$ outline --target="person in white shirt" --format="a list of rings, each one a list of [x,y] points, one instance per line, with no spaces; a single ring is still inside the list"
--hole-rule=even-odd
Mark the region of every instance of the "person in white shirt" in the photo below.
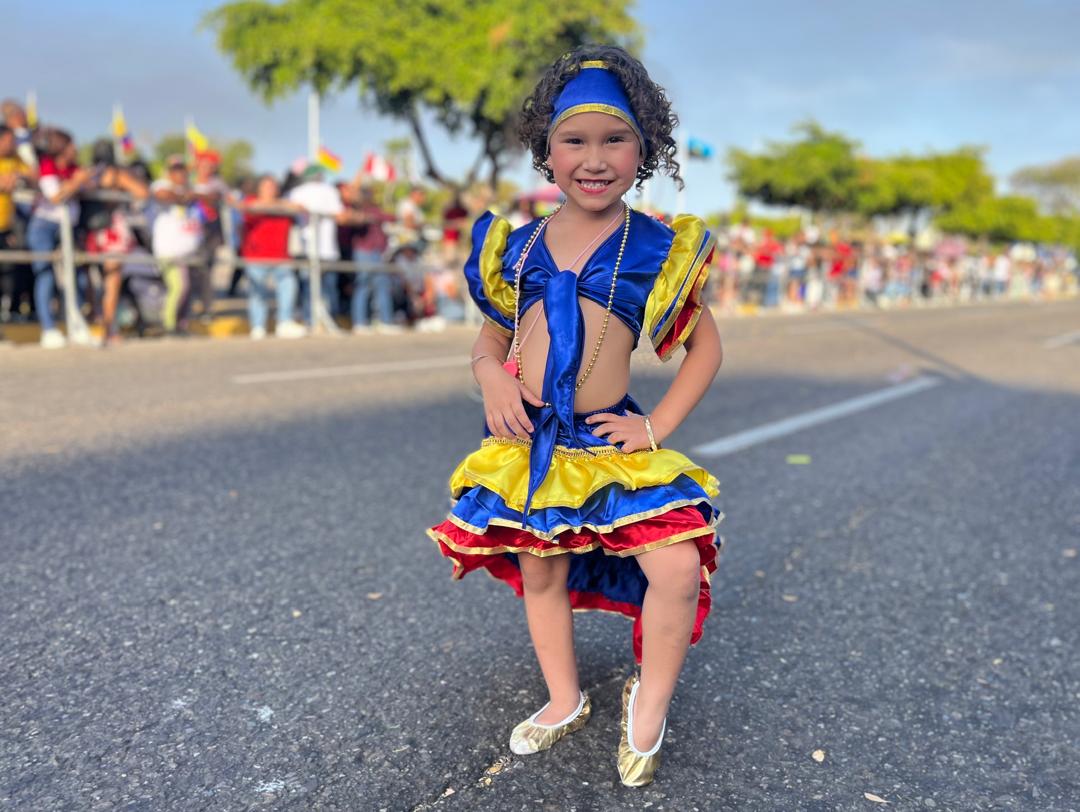
[[[152,251],[160,265],[167,292],[162,317],[167,334],[178,336],[186,335],[186,314],[191,265],[201,259],[197,256],[202,244],[203,226],[196,199],[189,186],[187,168],[183,156],[173,155],[166,159],[166,176],[154,182],[149,189],[158,209],[152,227]]]
[[[396,209],[397,222],[397,234],[396,247],[411,245],[416,246],[423,243],[424,216],[421,206],[425,198],[425,192],[423,187],[415,185],[410,188],[409,194],[398,202]]]
[[[300,206],[308,215],[308,222],[302,230],[302,243],[305,256],[317,256],[322,260],[334,261],[340,258],[337,240],[337,224],[343,217],[345,211],[338,188],[326,181],[322,167],[316,164],[309,164],[302,174],[303,182],[293,188],[287,195],[288,200]],[[321,277],[321,287],[323,300],[331,316],[338,312],[337,272],[324,272]],[[301,271],[301,297],[305,316],[311,325],[310,284],[305,272]]]

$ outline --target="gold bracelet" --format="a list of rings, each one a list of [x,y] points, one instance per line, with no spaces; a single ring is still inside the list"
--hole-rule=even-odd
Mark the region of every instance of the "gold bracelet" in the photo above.
[[[650,416],[645,414],[644,421],[652,452],[658,451],[658,447],[656,442],[651,424]]]

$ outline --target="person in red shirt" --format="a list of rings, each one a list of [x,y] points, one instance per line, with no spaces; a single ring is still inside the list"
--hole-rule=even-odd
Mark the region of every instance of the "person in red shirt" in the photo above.
[[[288,236],[294,220],[290,215],[265,210],[271,207],[301,210],[298,205],[281,199],[278,183],[272,175],[263,175],[258,182],[255,195],[245,198],[240,207],[244,214],[242,242],[240,252],[245,261],[246,273],[249,281],[248,306],[250,326],[250,337],[254,340],[265,338],[268,313],[267,301],[269,297],[268,279],[273,276],[276,290],[277,306],[275,335],[280,338],[298,338],[306,335],[306,329],[293,316],[297,293],[297,281],[288,251]]]
[[[854,300],[855,283],[854,276],[856,268],[856,260],[854,251],[852,246],[838,237],[833,241],[833,257],[828,278],[839,287],[839,302],[846,304]]]

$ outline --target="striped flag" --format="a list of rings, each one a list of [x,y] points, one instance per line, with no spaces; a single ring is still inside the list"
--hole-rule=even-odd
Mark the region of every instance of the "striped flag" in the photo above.
[[[119,147],[119,152],[124,156],[129,156],[133,154],[135,149],[133,140],[128,130],[125,118],[122,111],[121,107],[118,105],[114,107],[112,123],[112,130],[114,141]]]
[[[27,123],[27,127],[32,130],[36,128],[38,124],[38,112],[36,91],[28,91],[27,95],[25,112]]]
[[[372,153],[367,153],[363,165],[363,173],[375,181],[392,182],[397,179],[397,173],[395,167],[382,156]]]
[[[205,135],[198,130],[193,123],[187,125],[186,130],[186,137],[188,142],[191,146],[193,152],[197,153],[205,151],[209,148],[209,142]]]
[[[316,162],[330,172],[335,173],[340,172],[342,165],[342,161],[340,157],[330,151],[324,146],[320,146],[317,153]]]

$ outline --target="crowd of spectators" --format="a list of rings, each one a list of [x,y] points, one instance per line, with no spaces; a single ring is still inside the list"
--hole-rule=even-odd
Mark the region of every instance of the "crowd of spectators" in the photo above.
[[[1076,291],[1078,266],[1075,253],[1065,248],[1019,243],[1007,246],[995,246],[954,237],[911,239],[904,235],[869,235],[859,239],[847,239],[809,224],[786,239],[778,239],[768,227],[755,228],[745,220],[720,225],[714,261],[712,297],[723,310],[746,306],[800,310],[850,306],[892,307],[957,303],[1008,298],[1030,298]]]
[[[211,323],[234,297],[245,295],[250,338],[266,339],[273,318],[273,336],[284,339],[302,338],[323,315],[359,334],[441,329],[468,317],[462,272],[470,222],[491,202],[484,194],[440,196],[416,184],[400,190],[370,184],[364,176],[333,184],[321,163],[298,160],[280,177],[268,173],[230,185],[220,177],[220,156],[211,149],[165,157],[155,179],[146,163],[119,161],[111,139],[94,143],[84,167],[71,134],[53,127],[31,128],[20,105],[7,100],[0,108],[0,250],[24,249],[40,254],[27,264],[0,258],[0,322],[37,321],[43,347],[63,347],[68,340],[56,324],[62,302],[52,257],[69,223],[77,250],[89,253],[77,267],[74,296],[106,346],[118,342],[125,326],[141,334],[156,328],[171,336],[188,336],[195,321]],[[720,223],[707,299],[724,311],[745,307],[800,309],[860,305],[882,307],[1052,294],[1076,286],[1076,256],[1063,250],[1025,245],[994,247],[944,238],[930,244],[874,237],[847,239],[809,224],[784,240],[743,219]],[[505,212],[515,227],[528,223],[537,213],[533,199],[521,197]],[[309,267],[316,255],[322,268],[320,290],[312,297]]]
[[[54,259],[65,226],[72,230],[76,251],[108,256],[84,257],[76,269],[76,305],[96,325],[105,345],[121,341],[122,328],[133,322],[140,334],[157,326],[168,336],[189,336],[194,321],[209,323],[222,312],[221,299],[245,294],[251,339],[266,338],[273,306],[274,336],[299,339],[310,331],[314,318],[307,259],[317,254],[323,268],[317,302],[329,317],[350,325],[354,334],[400,332],[408,326],[432,330],[465,316],[462,287],[458,280],[462,239],[472,213],[456,195],[439,218],[432,218],[426,189],[413,185],[395,205],[385,189],[377,190],[359,177],[351,182],[331,183],[321,163],[298,160],[279,178],[268,173],[230,186],[220,176],[220,157],[212,150],[166,156],[155,179],[146,163],[118,161],[112,140],[93,143],[88,166],[80,166],[78,147],[69,133],[54,127],[30,128],[20,104],[4,102],[0,132],[0,250],[24,250],[37,254],[30,263],[0,258],[0,322],[36,321],[40,326],[42,347],[64,347],[68,340],[57,324],[66,292],[59,287]],[[231,277],[229,284],[215,284],[222,266]]]

